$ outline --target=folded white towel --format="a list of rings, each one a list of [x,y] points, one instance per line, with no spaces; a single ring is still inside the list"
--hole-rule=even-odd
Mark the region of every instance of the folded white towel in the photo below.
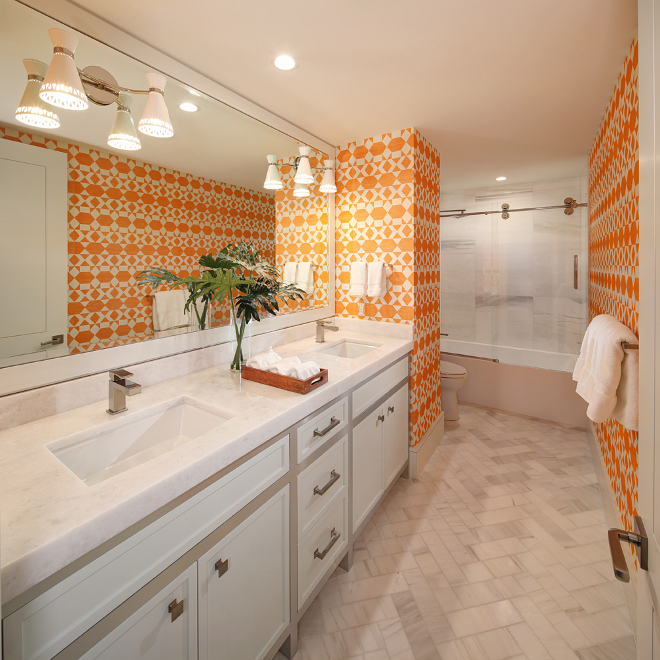
[[[188,326],[190,323],[190,318],[184,311],[185,304],[187,299],[187,292],[182,289],[174,289],[174,290],[158,292],[154,295],[152,312],[153,316],[154,332],[163,331],[175,328]]]
[[[576,392],[588,402],[587,417],[597,423],[603,422],[611,416],[617,404],[617,391],[621,378],[621,365],[625,354],[621,342],[637,343],[637,338],[632,331],[613,317],[608,315],[599,315],[592,320],[585,333],[580,352],[573,374],[573,380],[577,381]],[[627,392],[626,397],[634,395],[632,388]],[[634,405],[631,401],[627,401],[628,406]]]
[[[297,265],[296,286],[301,289],[307,294],[314,294],[314,273],[313,264],[306,262],[299,262]]]
[[[385,264],[383,261],[374,261],[368,263],[367,268],[367,297],[381,297],[387,292],[387,282]]]
[[[284,265],[282,280],[284,285],[291,285],[296,284],[297,262],[289,262]]]
[[[257,369],[265,370],[272,364],[281,360],[281,357],[277,353],[272,350],[261,353],[249,358],[246,362],[246,366]]]
[[[624,350],[624,358],[621,367],[621,378],[616,392],[617,398],[616,406],[611,416],[622,424],[626,429],[634,431],[639,431],[639,350]]]
[[[270,372],[277,373],[281,375],[285,376],[289,375],[289,370],[295,365],[300,365],[300,360],[297,356],[293,356],[288,358],[282,359],[269,365],[266,370]]]
[[[356,297],[363,297],[366,295],[367,273],[367,266],[366,262],[358,262],[360,261],[351,263],[350,280],[350,286],[349,295]]]
[[[304,363],[292,365],[289,371],[288,375],[294,378],[305,380],[320,372],[320,367],[312,361],[309,361]]]

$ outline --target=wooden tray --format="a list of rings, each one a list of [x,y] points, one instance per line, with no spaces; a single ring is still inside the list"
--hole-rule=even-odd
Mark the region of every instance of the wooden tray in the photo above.
[[[328,382],[328,369],[323,369],[318,373],[306,380],[302,380],[287,376],[283,376],[279,374],[243,366],[241,370],[242,378],[267,385],[304,395]]]

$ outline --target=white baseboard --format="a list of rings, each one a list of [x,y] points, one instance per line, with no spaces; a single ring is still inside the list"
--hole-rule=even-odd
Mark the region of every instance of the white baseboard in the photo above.
[[[613,491],[612,491],[601,452],[595,434],[595,430],[592,422],[588,420],[587,431],[590,447],[594,460],[595,468],[608,527],[623,529],[623,523]],[[629,583],[621,583],[629,612],[634,635],[637,637],[637,572],[631,562],[631,557],[626,556],[632,579]]]
[[[425,435],[421,442],[414,447],[409,447],[409,469],[408,476],[413,479],[417,479],[440,442],[444,434],[444,412],[441,412],[434,424]]]

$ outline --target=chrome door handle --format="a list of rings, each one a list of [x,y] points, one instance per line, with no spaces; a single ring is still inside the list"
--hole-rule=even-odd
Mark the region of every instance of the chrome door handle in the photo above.
[[[331,532],[331,539],[327,546],[321,551],[317,548],[314,553],[314,558],[317,558],[323,560],[330,550],[338,540],[341,536],[339,532],[336,531],[336,528],[333,528]]]
[[[313,493],[322,496],[340,479],[341,475],[339,474],[333,469],[331,472],[331,478],[323,487],[315,486]]]
[[[224,561],[220,560],[219,560],[215,563],[214,567],[218,572],[218,577],[222,577],[228,570],[229,566],[228,559]]]
[[[640,567],[644,570],[648,570],[648,538],[641,517],[635,516],[635,531],[628,531],[614,528],[608,529],[608,538],[613,568],[616,579],[626,583],[630,581],[630,575],[622,548],[621,542],[622,540],[636,547]]]
[[[326,428],[321,431],[315,429],[313,433],[313,437],[322,437],[324,436],[341,423],[342,421],[332,416],[329,424]]]
[[[385,421],[385,416],[383,415],[378,415],[378,421],[383,422]]]
[[[168,605],[168,611],[171,615],[171,621],[173,622],[183,614],[184,610],[184,600],[177,602],[177,599],[175,599]]]
[[[51,346],[60,345],[64,343],[64,337],[63,333],[58,335],[53,335],[50,341],[41,342],[41,346]]]
[[[394,413],[395,408],[393,407],[395,406],[388,406],[388,413]]]

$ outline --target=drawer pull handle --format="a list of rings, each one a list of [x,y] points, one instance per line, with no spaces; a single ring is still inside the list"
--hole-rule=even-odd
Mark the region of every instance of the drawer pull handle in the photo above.
[[[313,433],[313,437],[323,437],[333,429],[339,425],[342,421],[332,416],[329,424],[326,428],[321,431],[315,429]]]
[[[385,421],[385,416],[383,415],[378,415],[378,421],[383,422]]]
[[[313,493],[322,496],[340,479],[341,475],[339,474],[333,469],[331,472],[331,478],[323,487],[315,486]]]
[[[177,599],[175,599],[168,605],[168,611],[171,615],[171,621],[173,622],[183,614],[184,610],[184,600],[177,602]]]
[[[388,406],[388,413],[394,413],[395,408],[393,407],[395,406]]]
[[[215,564],[215,568],[218,572],[218,577],[222,577],[228,570],[229,566],[228,559],[223,561],[222,560],[218,560]]]
[[[314,558],[317,558],[323,560],[325,557],[341,536],[339,532],[336,531],[336,528],[333,528],[331,532],[331,539],[327,546],[321,551],[317,548],[314,553]]]

